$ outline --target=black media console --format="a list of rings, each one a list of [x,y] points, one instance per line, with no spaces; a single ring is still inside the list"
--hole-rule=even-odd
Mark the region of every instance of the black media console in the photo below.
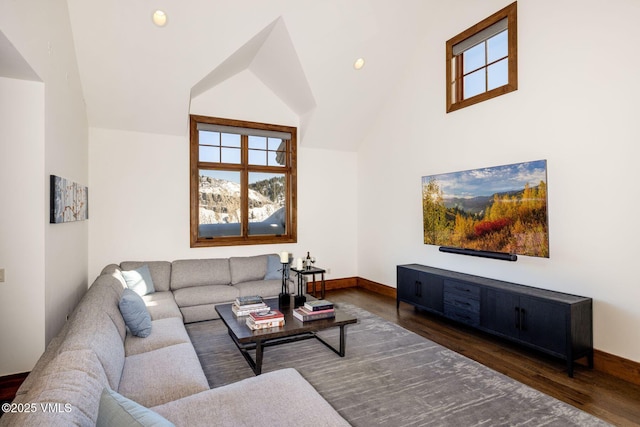
[[[566,360],[569,376],[573,378],[573,362],[577,359],[587,356],[589,367],[593,367],[592,299],[538,288],[415,264],[397,266],[397,308],[401,301],[465,324]]]

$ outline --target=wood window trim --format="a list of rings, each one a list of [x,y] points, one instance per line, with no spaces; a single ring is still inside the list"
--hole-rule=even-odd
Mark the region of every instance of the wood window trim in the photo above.
[[[513,91],[517,90],[518,86],[517,61],[517,2],[514,2],[475,25],[474,25],[446,42],[446,113],[461,109]],[[454,84],[452,77],[453,62],[458,61],[455,68],[457,74],[462,74],[461,59],[461,55],[453,56],[453,46],[505,18],[508,20],[508,80],[507,84],[463,100],[461,84],[454,94]],[[453,100],[453,95],[457,96],[455,102]]]
[[[194,115],[190,115],[190,243],[191,248],[206,247],[291,243],[297,243],[297,128],[286,126],[237,120]],[[280,235],[248,235],[248,218],[243,214],[242,227],[242,236],[230,236],[211,238],[199,238],[199,172],[200,168],[199,151],[198,123],[206,123],[210,124],[291,133],[291,139],[287,141],[290,157],[287,165],[277,171],[285,174],[287,189],[286,216],[286,234]],[[220,170],[242,170],[248,162],[246,150],[242,152],[242,165],[224,165]],[[243,212],[248,211],[247,183],[242,183],[241,208]],[[250,169],[258,171],[270,168],[257,166]]]

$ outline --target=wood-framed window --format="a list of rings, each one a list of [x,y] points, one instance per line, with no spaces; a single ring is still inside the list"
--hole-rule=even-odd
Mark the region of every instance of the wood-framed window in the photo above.
[[[297,242],[297,212],[296,205],[297,195],[296,152],[297,128],[293,127],[192,115],[190,119],[190,225],[191,247],[200,247],[280,243]]]
[[[454,37],[446,42],[446,58],[447,98],[446,103],[447,113],[517,90],[517,1],[508,6]]]

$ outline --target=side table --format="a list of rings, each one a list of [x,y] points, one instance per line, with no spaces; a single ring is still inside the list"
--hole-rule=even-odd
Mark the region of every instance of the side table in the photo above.
[[[291,267],[290,270],[297,273],[298,281],[298,288],[302,287],[303,281],[303,276],[307,275],[311,275],[313,280],[312,285],[312,295],[316,298],[316,284],[315,275],[320,273],[321,279],[320,298],[323,299],[325,298],[325,277],[324,275],[326,271],[325,269],[314,267],[299,269]]]

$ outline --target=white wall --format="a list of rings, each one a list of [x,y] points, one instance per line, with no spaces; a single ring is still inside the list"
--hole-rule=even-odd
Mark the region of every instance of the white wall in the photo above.
[[[46,210],[44,176],[44,83],[4,78],[0,77],[0,194],[2,199],[0,213],[0,267],[5,269],[5,282],[0,284],[0,325],[4,325],[0,330],[0,375],[29,371],[45,347],[45,278],[44,269],[45,249],[44,226],[42,215]]]
[[[636,269],[637,257],[635,246],[640,236],[634,217],[639,205],[637,188],[640,176],[637,165],[640,131],[635,107],[640,88],[637,72],[640,62],[638,55],[629,55],[627,41],[640,39],[636,18],[640,15],[640,3],[634,0],[621,0],[606,4],[598,1],[518,1],[519,91],[449,114],[445,113],[444,47],[446,40],[510,3],[497,0],[478,2],[458,0],[430,19],[430,34],[417,42],[415,60],[383,114],[359,150],[358,199],[358,275],[395,287],[395,265],[415,262],[594,298],[594,344],[597,349],[640,362],[640,311],[637,307],[640,296]],[[550,259],[520,256],[515,263],[440,253],[436,246],[422,244],[421,176],[538,159],[548,159]],[[464,11],[453,19],[447,16],[451,10]],[[382,194],[389,209],[379,209]]]
[[[326,279],[356,276],[356,153],[351,153],[305,148],[303,143],[298,145],[298,244],[241,246],[191,249],[189,237],[189,139],[187,134],[181,137],[93,128],[90,132],[90,204],[92,208],[90,225],[89,276],[93,279],[106,264],[130,260],[163,260],[172,261],[177,259],[240,256],[287,251],[298,257],[309,251],[318,259],[317,265],[331,269]],[[294,126],[298,126],[297,117],[249,72],[244,72],[191,102],[191,113]]]
[[[11,113],[0,119],[8,121],[17,128],[35,128],[22,130],[24,136],[34,137],[27,132],[43,132],[43,139],[26,147],[16,147],[28,141],[17,139],[3,139],[2,144],[10,147],[10,182],[20,186],[19,181],[24,180],[31,191],[14,197],[14,202],[36,210],[12,217],[9,224],[3,218],[0,228],[22,232],[22,239],[31,238],[31,243],[9,242],[21,250],[11,256],[17,259],[7,271],[12,294],[23,297],[27,291],[32,302],[20,308],[20,319],[8,323],[21,326],[26,318],[35,325],[36,335],[16,341],[1,341],[0,348],[11,353],[11,360],[19,362],[5,364],[4,358],[0,366],[0,376],[30,370],[46,344],[57,334],[87,286],[87,262],[88,222],[50,225],[48,221],[49,174],[55,174],[83,184],[88,183],[87,125],[66,1],[62,0],[30,0],[20,2],[0,1],[0,29],[43,82],[43,101],[21,107],[20,114]],[[13,313],[16,309],[16,302],[10,299],[1,298],[0,313]],[[8,97],[4,102],[23,102]]]

